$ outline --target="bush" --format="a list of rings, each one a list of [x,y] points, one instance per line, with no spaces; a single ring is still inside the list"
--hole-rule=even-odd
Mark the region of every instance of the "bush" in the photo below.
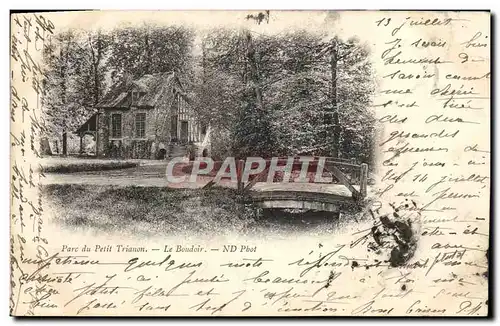
[[[129,168],[136,167],[140,164],[136,162],[127,162],[112,161],[108,162],[74,162],[60,163],[53,165],[45,166],[41,166],[40,172],[47,173],[70,173],[86,171],[100,171]]]

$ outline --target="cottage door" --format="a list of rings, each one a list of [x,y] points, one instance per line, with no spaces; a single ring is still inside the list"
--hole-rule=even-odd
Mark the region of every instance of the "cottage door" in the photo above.
[[[188,141],[188,122],[186,121],[181,121],[181,132],[180,136],[181,140],[181,143],[186,144]]]

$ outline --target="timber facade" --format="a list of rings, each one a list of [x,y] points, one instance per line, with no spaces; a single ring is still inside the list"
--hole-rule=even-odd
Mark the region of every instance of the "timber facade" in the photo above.
[[[124,82],[106,95],[96,108],[97,112],[88,119],[77,131],[81,139],[86,135],[93,135],[96,143],[96,156],[101,157],[149,159],[162,159],[168,157],[181,155],[188,145],[194,145],[200,152],[207,148],[209,143],[209,127],[199,122],[194,111],[191,107],[184,88],[175,73],[161,73],[152,75],[146,75],[137,80]]]

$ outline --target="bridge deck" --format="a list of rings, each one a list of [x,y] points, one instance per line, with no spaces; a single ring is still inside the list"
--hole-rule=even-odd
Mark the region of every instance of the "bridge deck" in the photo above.
[[[338,212],[340,203],[355,203],[354,199],[352,198],[352,194],[346,186],[337,184],[290,183],[263,183],[256,183],[249,194],[250,200],[258,204],[264,208],[291,208],[308,209],[324,211]],[[358,190],[360,186],[353,186]]]
[[[302,183],[292,182],[288,183],[276,182],[273,183],[269,182],[257,182],[252,188],[253,191],[258,192],[264,192],[287,191],[293,192],[296,191],[305,192],[309,192],[321,194],[328,194],[335,195],[343,197],[351,197],[352,194],[347,187],[341,184],[331,184],[309,183]],[[359,190],[359,186],[355,185],[354,188]]]

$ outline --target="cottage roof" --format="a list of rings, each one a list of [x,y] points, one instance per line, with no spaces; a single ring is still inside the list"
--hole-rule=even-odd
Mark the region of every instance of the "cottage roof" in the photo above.
[[[80,126],[75,132],[77,134],[86,133],[84,132],[90,131],[94,131],[94,133],[97,129],[97,121],[96,116],[97,118],[97,113],[93,113],[87,120],[87,121]]]
[[[185,93],[177,76],[172,72],[166,72],[164,73],[150,74],[142,76],[141,78],[131,81],[124,81],[119,85],[112,88],[96,106],[100,108],[125,108],[130,107],[132,103],[131,92],[136,91],[142,93],[137,103],[133,104],[137,106],[154,107],[160,101],[161,101],[167,91],[172,92],[173,87],[185,97]]]

